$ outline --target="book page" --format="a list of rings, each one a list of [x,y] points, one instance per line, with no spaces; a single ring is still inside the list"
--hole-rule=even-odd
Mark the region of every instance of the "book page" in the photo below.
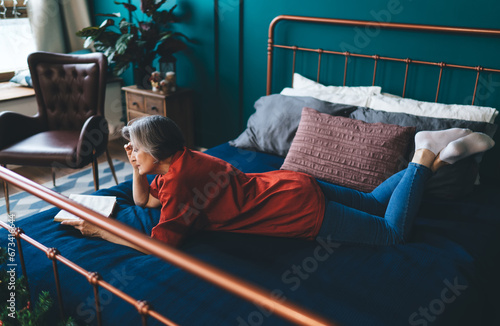
[[[116,201],[116,196],[104,196],[86,195],[70,194],[69,198],[81,204],[86,207],[91,209],[107,217],[111,215],[115,205]],[[54,221],[59,222],[66,220],[76,220],[80,218],[64,210],[62,210],[54,217]]]

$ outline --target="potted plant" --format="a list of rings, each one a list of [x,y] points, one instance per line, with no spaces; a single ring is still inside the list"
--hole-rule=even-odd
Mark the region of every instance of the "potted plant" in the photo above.
[[[175,65],[174,53],[185,49],[188,39],[184,34],[170,30],[172,24],[179,21],[173,12],[177,5],[168,10],[158,10],[168,0],[162,0],[158,2],[154,0],[142,0],[140,9],[143,14],[137,13],[137,7],[129,3],[114,1],[115,4],[124,6],[130,14],[132,21],[128,21],[123,17],[117,25],[114,18],[120,18],[120,13],[98,14],[98,16],[110,17],[99,26],[91,26],[78,31],[76,35],[85,39],[84,47],[88,47],[93,44],[96,50],[105,54],[115,76],[120,76],[132,63],[134,70],[134,82],[138,87],[149,88],[149,75],[158,69],[153,68],[153,61],[158,58],[160,65]],[[141,20],[138,15],[143,16]]]

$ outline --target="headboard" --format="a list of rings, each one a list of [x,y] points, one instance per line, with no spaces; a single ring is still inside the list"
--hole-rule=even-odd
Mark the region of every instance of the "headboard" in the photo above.
[[[382,56],[372,53],[354,53],[347,51],[330,50],[321,48],[311,48],[294,45],[276,44],[275,39],[275,29],[278,23],[282,21],[290,21],[316,23],[338,25],[379,29],[393,29],[419,31],[442,33],[465,34],[479,36],[483,35],[496,37],[500,37],[500,30],[494,29],[485,29],[428,25],[393,23],[327,18],[306,17],[286,15],[281,15],[274,18],[269,27],[267,72],[267,85],[266,92],[268,96],[272,91],[273,63],[273,54],[275,48],[286,49],[292,51],[293,57],[292,72],[295,72],[297,52],[303,51],[317,53],[318,57],[317,64],[317,80],[319,83],[322,59],[324,55],[336,55],[345,57],[343,86],[346,86],[346,77],[350,58],[368,58],[373,60],[372,85],[375,85],[378,63],[382,61],[402,62],[406,66],[404,78],[402,78],[403,92],[400,96],[405,97],[409,69],[410,65],[426,65],[439,67],[439,73],[436,77],[437,84],[435,101],[438,101],[442,78],[443,69],[463,69],[475,71],[475,80],[471,105],[474,104],[478,88],[478,84],[481,74],[489,72],[500,73],[500,69],[487,67],[456,64],[449,62],[441,61],[437,62],[396,57]]]
[[[497,61],[487,50],[471,49],[467,42],[475,45],[477,40],[482,45],[494,44],[500,39],[500,29],[487,29],[383,22],[281,15],[273,19],[269,26],[267,54],[267,76],[266,95],[279,91],[284,78],[289,87],[294,72],[303,73],[299,68],[308,67],[308,77],[319,82],[332,74],[336,75],[336,86],[381,86],[383,92],[424,101],[456,104],[488,106],[500,109],[500,91],[495,92],[500,83],[500,66],[493,67]],[[342,33],[351,28],[351,34],[345,39],[337,38],[331,42],[324,40],[331,48],[309,46],[312,42],[307,45],[296,44],[291,38],[281,36],[289,26],[297,26],[297,30],[305,26],[318,24],[322,26],[330,25],[329,35],[332,39],[337,29]],[[384,54],[370,52],[372,44],[380,43],[387,44],[382,38],[382,32],[400,33],[409,43],[400,45],[395,37],[393,42],[383,48]],[[500,161],[500,150],[498,145],[487,154],[488,158],[483,164],[488,171],[494,171],[494,180],[500,180],[500,172],[496,172]],[[414,49],[404,48],[413,41],[412,37],[424,34],[432,40],[419,46],[424,50],[414,58]],[[443,52],[440,48],[459,43],[458,49]],[[353,46],[353,39],[363,42],[362,46]],[[424,87],[426,91],[418,92],[414,89]],[[500,136],[497,131],[495,138],[498,144]],[[301,63],[300,58],[302,54],[302,60],[307,60],[307,64]],[[280,25],[285,25],[282,30],[276,31]],[[437,43],[445,37],[445,42]],[[485,60],[485,54],[489,56],[489,60]],[[329,61],[329,57],[335,57]]]

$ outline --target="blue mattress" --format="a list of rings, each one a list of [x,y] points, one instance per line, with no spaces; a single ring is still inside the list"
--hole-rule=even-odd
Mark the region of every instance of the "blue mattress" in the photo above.
[[[188,241],[181,249],[194,256],[271,291],[281,299],[299,304],[343,325],[499,325],[495,312],[500,303],[497,278],[500,273],[500,189],[478,188],[470,198],[456,201],[425,198],[417,220],[413,237],[407,244],[384,247],[374,247],[225,233],[203,233]],[[85,238],[72,228],[54,223],[52,219],[59,209],[52,209],[16,223],[30,236],[49,247],[57,247],[62,255],[76,262],[89,271],[99,271],[104,279],[135,298],[149,301],[156,310],[182,325],[288,325],[285,321],[263,308],[244,301],[152,256],[144,255],[134,250],[98,239]],[[66,314],[74,317],[82,324],[96,324],[92,288],[83,277],[59,263]],[[159,219],[159,210],[139,208],[133,205],[130,181],[96,193],[118,196],[117,219],[148,234]],[[258,172],[278,169],[283,161],[281,157],[238,149],[224,144],[211,149],[207,153],[226,160],[245,172]],[[23,247],[31,289],[36,297],[41,290],[49,290],[56,299],[51,263],[44,253],[25,243]],[[106,325],[139,325],[140,319],[134,308],[101,288],[102,315]],[[2,230],[0,236],[2,246],[6,246],[6,232]],[[157,325],[151,318],[148,325]]]

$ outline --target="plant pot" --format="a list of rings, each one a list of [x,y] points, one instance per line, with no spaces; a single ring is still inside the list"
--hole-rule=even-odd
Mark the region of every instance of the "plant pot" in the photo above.
[[[145,67],[137,65],[134,65],[133,69],[133,73],[134,83],[138,88],[145,89],[152,89],[151,84],[149,81],[149,79],[153,70],[151,70],[151,67],[147,66]]]

